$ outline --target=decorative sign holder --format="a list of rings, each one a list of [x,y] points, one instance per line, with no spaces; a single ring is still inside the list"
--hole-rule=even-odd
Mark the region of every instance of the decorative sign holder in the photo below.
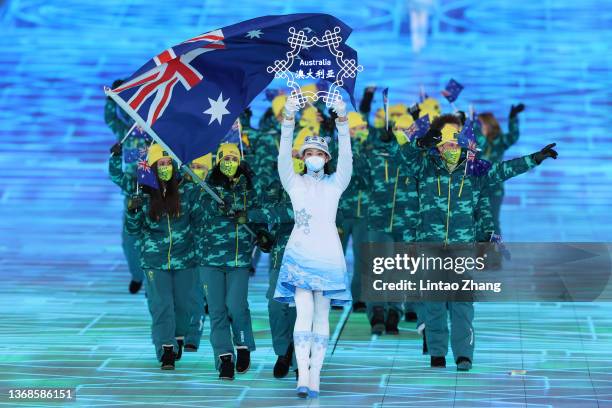
[[[314,102],[322,98],[328,108],[333,104],[334,100],[343,98],[338,90],[344,83],[344,78],[355,78],[358,72],[363,71],[363,66],[357,64],[356,59],[344,59],[342,50],[337,49],[343,40],[339,34],[341,30],[338,26],[331,31],[327,29],[321,39],[316,36],[307,37],[303,30],[310,30],[309,27],[299,31],[290,26],[288,42],[292,48],[288,53],[287,51],[285,60],[275,60],[274,65],[267,67],[267,73],[275,73],[275,78],[287,79],[287,86],[291,88],[291,96],[295,97],[299,104],[300,108],[304,108],[309,101]],[[303,91],[290,70],[294,63],[295,59],[303,48],[309,49],[311,46],[326,47],[335,58],[340,69],[336,75],[328,90],[320,90],[316,92],[308,91]]]

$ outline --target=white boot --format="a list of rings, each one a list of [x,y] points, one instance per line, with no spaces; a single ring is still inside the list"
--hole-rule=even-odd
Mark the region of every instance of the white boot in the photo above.
[[[308,331],[293,332],[294,346],[294,350],[298,368],[298,380],[297,387],[308,387],[309,381],[309,368],[311,347],[313,332]]]
[[[318,397],[320,386],[320,375],[326,353],[328,346],[329,336],[316,333],[313,333],[313,339],[311,348],[310,367],[310,372],[309,387],[310,391],[309,395],[312,399]]]

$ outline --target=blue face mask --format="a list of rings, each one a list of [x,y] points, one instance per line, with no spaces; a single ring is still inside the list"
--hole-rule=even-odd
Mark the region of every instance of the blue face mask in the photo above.
[[[305,159],[305,164],[308,170],[310,171],[317,172],[321,170],[324,166],[325,162],[324,158],[320,156],[309,156],[309,157]]]

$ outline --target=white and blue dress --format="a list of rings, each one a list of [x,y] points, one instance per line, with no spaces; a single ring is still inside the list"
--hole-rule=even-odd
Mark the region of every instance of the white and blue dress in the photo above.
[[[294,128],[294,121],[284,120],[282,126],[278,162],[278,169],[281,182],[291,199],[295,219],[295,223],[284,253],[274,296],[274,300],[293,304],[296,287],[314,291],[322,291],[323,295],[330,298],[331,305],[341,305],[348,304],[352,301],[345,259],[336,224],[336,215],[340,197],[350,182],[352,171],[352,152],[348,125],[348,121],[337,122],[339,149],[336,173],[317,178],[309,174],[299,175],[294,172],[291,153]]]

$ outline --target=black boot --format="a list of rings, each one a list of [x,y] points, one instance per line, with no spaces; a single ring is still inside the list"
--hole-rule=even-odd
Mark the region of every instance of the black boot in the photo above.
[[[234,366],[233,359],[231,354],[227,354],[219,356],[221,362],[219,368],[219,378],[225,380],[234,380]]]
[[[142,286],[142,281],[137,281],[131,280],[129,284],[129,291],[131,294],[135,294],[138,293]]]
[[[299,373],[298,369],[295,369],[295,375],[296,383],[299,379]]]
[[[250,351],[245,347],[237,348],[237,352],[236,371],[240,374],[246,373],[250,367]]]
[[[446,366],[446,361],[444,356],[439,357],[433,356],[431,356],[430,360],[432,369],[433,368],[445,368]]]
[[[175,360],[178,361],[181,359],[182,355],[184,342],[183,339],[177,339],[178,349],[178,350],[176,353]]]
[[[198,347],[192,344],[186,344],[184,347],[184,351],[187,352],[197,352]]]
[[[472,367],[472,363],[470,359],[466,357],[459,357],[456,362],[458,372],[459,371],[469,371]]]
[[[273,370],[273,374],[275,378],[282,378],[286,377],[290,369],[293,352],[293,343],[291,343],[288,348],[286,354],[278,357]]]
[[[371,329],[371,334],[381,335],[385,329],[384,308],[380,306],[373,307],[372,317],[370,321]]]
[[[356,313],[362,313],[366,312],[367,308],[365,303],[361,301],[356,301],[358,302],[353,303],[353,312]]]
[[[422,353],[423,355],[427,355],[428,353],[428,348],[426,338],[426,334],[424,330],[423,332],[423,340]]]
[[[405,313],[405,321],[408,322],[416,322],[417,320],[417,314],[413,311],[409,311]]]
[[[163,354],[161,360],[161,369],[164,370],[174,370],[175,368],[175,359],[176,355],[175,355],[173,346],[171,345],[164,345],[163,348]]]
[[[399,325],[400,318],[399,314],[396,310],[392,309],[390,309],[388,313],[387,319],[385,323],[385,328],[386,334],[396,335],[399,334],[398,323]]]

